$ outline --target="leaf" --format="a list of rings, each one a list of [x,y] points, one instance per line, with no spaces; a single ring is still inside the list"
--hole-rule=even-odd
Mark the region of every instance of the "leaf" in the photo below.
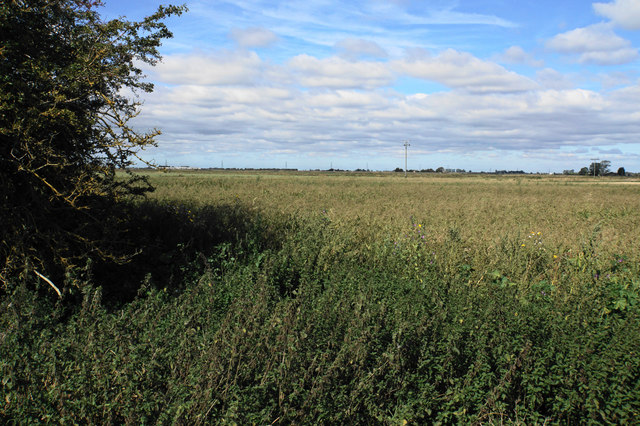
[[[623,311],[627,309],[628,307],[629,306],[627,301],[626,298],[621,298],[615,302],[613,308],[617,310]]]

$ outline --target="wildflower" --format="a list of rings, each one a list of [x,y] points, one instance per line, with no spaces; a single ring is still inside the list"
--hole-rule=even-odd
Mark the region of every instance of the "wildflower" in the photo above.
[[[526,245],[527,244],[523,243],[522,242],[521,247],[525,247]]]
[[[558,256],[554,254],[553,257],[555,259],[559,258],[558,257]]]

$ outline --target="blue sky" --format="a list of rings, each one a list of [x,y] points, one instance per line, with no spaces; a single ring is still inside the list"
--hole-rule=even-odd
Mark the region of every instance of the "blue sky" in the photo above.
[[[157,90],[143,97],[144,104],[136,125],[141,129],[160,128],[159,147],[145,151],[143,157],[161,164],[201,167],[287,167],[303,169],[329,168],[387,170],[405,166],[403,140],[409,140],[409,168],[460,168],[473,171],[502,169],[548,172],[582,168],[593,158],[611,161],[613,169],[640,170],[640,0],[580,1],[363,0],[357,1],[308,0],[304,2],[256,1],[188,1],[189,12],[167,22],[175,37],[162,45],[163,62],[145,71]],[[160,2],[148,0],[105,0],[104,18],[124,16],[135,21],[154,12]]]

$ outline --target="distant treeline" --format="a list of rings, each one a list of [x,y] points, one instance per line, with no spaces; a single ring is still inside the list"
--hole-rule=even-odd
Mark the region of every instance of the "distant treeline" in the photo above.
[[[273,172],[298,171],[302,171],[297,168],[275,168],[227,167],[214,167],[202,168],[186,166],[160,166],[156,168],[148,167],[132,168],[129,170],[138,171],[148,171],[158,169],[168,171],[184,171],[188,170],[195,171],[269,171]],[[474,172],[470,170],[460,169],[445,169],[443,166],[436,169],[431,168],[416,170],[418,169],[408,169],[406,173],[436,173],[481,174],[513,175],[538,174],[548,174],[541,172],[526,172],[523,170],[506,170],[484,171]],[[389,172],[384,170],[374,170],[358,168],[353,170],[336,168],[330,168],[328,169],[310,169],[307,171],[320,172],[358,172],[362,173],[371,172]],[[618,176],[635,177],[639,175],[638,173],[626,172],[622,168],[615,172],[609,172],[602,174],[597,174],[597,176]],[[562,173],[554,172],[547,173],[553,175],[590,175],[591,173],[576,172],[573,170],[564,170]],[[404,173],[404,169],[398,167],[390,172],[399,173]]]

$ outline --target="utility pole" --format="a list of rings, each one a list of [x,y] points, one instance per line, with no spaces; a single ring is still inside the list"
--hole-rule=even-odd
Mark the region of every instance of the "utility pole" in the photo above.
[[[405,153],[405,178],[407,178],[407,156],[408,146],[410,146],[409,141],[407,140],[404,141]]]
[[[596,162],[600,160],[596,158],[597,159],[591,159],[592,162],[593,160],[593,175],[595,179],[596,173],[596,164],[597,164]]]

